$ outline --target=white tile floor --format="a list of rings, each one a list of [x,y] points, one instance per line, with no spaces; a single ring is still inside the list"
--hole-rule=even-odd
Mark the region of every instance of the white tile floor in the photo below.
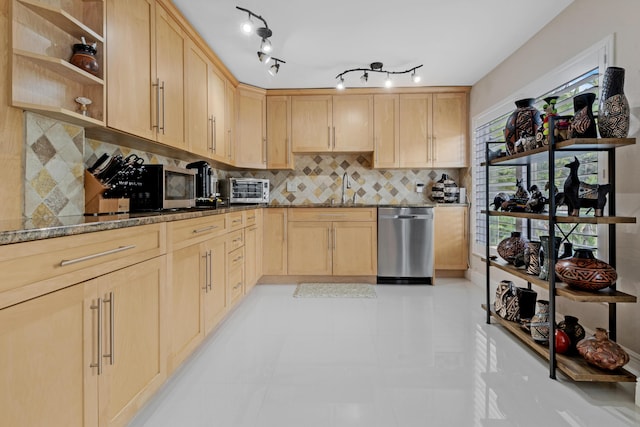
[[[364,426],[369,427],[456,426],[640,426],[640,410],[633,403],[633,385],[576,384],[559,376],[557,382],[548,378],[548,365],[496,325],[486,325],[480,305],[484,294],[480,287],[460,279],[443,279],[435,286],[376,286],[377,299],[293,298],[294,285],[259,285],[135,418],[129,427],[265,427]]]

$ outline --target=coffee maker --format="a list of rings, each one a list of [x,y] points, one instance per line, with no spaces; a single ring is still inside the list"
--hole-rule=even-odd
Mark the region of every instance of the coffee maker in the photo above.
[[[205,161],[197,161],[187,165],[187,169],[196,169],[196,206],[209,207],[214,208],[218,206],[219,196],[218,179],[210,165]]]

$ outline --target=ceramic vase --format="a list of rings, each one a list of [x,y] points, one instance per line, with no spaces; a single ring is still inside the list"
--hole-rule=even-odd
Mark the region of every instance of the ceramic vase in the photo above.
[[[508,118],[505,127],[504,132],[507,154],[510,155],[515,154],[515,144],[521,137],[531,137],[535,138],[537,131],[542,125],[542,121],[540,113],[533,105],[536,99],[530,98],[518,100],[515,103],[517,108]]]
[[[443,198],[444,203],[455,203],[458,201],[459,189],[457,185],[454,180],[450,178],[447,174],[443,174],[442,178],[444,186],[443,192],[444,200]]]
[[[87,44],[73,44],[73,54],[70,60],[70,63],[93,75],[97,76],[99,72],[99,65],[96,58],[97,49],[92,46]]]
[[[543,280],[548,280],[549,270],[549,240],[549,236],[540,236],[541,245],[540,246],[540,250],[538,255],[540,267],[540,272],[538,277]],[[554,246],[555,252],[557,255],[562,240],[560,237],[555,237],[555,244]]]
[[[602,138],[624,138],[628,136],[630,121],[630,110],[628,101],[624,93],[624,89],[625,69],[618,67],[608,67],[605,71],[601,87],[598,116],[598,130]]]
[[[537,292],[531,289],[519,287],[518,286],[517,291],[519,310],[519,319],[530,319],[534,316],[535,312],[537,296]]]
[[[448,174],[442,174],[441,179],[436,182],[432,185],[432,193],[431,195],[434,202],[439,203],[443,203],[445,196],[444,189],[445,191],[445,181],[449,180]]]
[[[581,340],[577,345],[577,350],[582,357],[589,363],[607,370],[614,370],[619,368],[628,363],[630,359],[628,354],[616,343],[608,339],[608,335],[606,330],[602,328],[596,328],[595,335],[591,337]]]
[[[578,95],[573,98],[574,108],[574,115],[570,127],[570,138],[597,138],[597,133],[595,121],[593,113],[593,105],[596,95],[592,93],[584,93]]]
[[[494,304],[494,308],[497,315],[509,321],[515,321],[519,320],[520,316],[519,302],[515,285],[511,281],[503,280],[498,284]]]
[[[605,262],[595,258],[591,249],[576,249],[574,257],[558,260],[555,266],[555,271],[559,278],[570,286],[576,288],[589,291],[597,291],[608,287],[615,283],[617,279],[617,273],[615,269]]]
[[[507,262],[516,266],[520,266],[524,265],[524,252],[528,240],[521,236],[521,232],[512,232],[510,237],[504,239],[498,244],[497,249],[498,254]]]
[[[583,327],[578,322],[578,318],[569,315],[565,315],[564,319],[558,323],[558,329],[564,331],[568,336],[571,342],[571,344],[568,353],[576,353],[576,346],[579,341],[585,338],[585,331]]]
[[[527,273],[533,275],[539,275],[540,273],[539,250],[540,251],[541,242],[537,241],[529,241],[525,249],[524,255],[524,259]]]
[[[534,315],[531,319],[530,328],[531,335],[534,340],[539,343],[548,343],[549,337],[549,301],[545,300],[538,300],[536,304],[536,310]]]

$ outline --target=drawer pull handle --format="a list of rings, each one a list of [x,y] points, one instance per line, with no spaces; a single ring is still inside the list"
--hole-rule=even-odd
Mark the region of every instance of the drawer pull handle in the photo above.
[[[325,214],[318,214],[318,216],[327,217],[343,217],[346,215],[344,214],[338,214],[329,213]]]
[[[109,364],[112,365],[114,364],[114,327],[115,323],[114,318],[114,310],[115,312],[114,306],[115,304],[113,291],[109,293],[109,298],[102,301],[105,303],[109,303],[110,309],[110,319],[109,323],[110,327],[109,341],[110,345],[110,353],[102,356],[109,359]]]
[[[238,282],[233,288],[235,290],[241,286],[242,284],[242,282]]]
[[[194,234],[209,231],[218,228],[218,226],[216,225],[211,225],[213,226],[209,226],[198,229],[193,230],[193,232]]]
[[[136,245],[130,245],[126,246],[123,246],[113,249],[98,253],[89,255],[82,257],[69,260],[62,260],[59,265],[62,267],[86,261],[124,251],[132,249],[136,247]]]
[[[236,219],[238,220],[234,220],[233,219],[232,224],[238,223],[241,223],[242,221],[242,219]]]
[[[96,363],[91,363],[90,366],[92,368],[97,368],[97,374],[100,375],[102,374],[102,303],[101,298],[98,297],[97,304],[92,304],[90,307],[91,310],[97,310],[97,351],[98,359]]]
[[[241,242],[242,242],[242,238],[236,238],[238,239],[234,239],[232,242],[232,243]]]
[[[256,218],[255,214],[254,216],[248,217],[247,216],[247,220],[255,220]]]
[[[239,256],[234,259],[233,260],[232,262],[236,262],[243,259],[243,256]]]

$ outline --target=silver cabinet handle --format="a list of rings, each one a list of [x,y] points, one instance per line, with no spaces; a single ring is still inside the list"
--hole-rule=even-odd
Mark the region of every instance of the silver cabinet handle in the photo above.
[[[166,123],[165,118],[165,83],[163,80],[160,87],[160,89],[162,92],[162,127],[158,129],[161,130],[163,135],[165,134],[165,127]]]
[[[201,287],[201,289],[205,290],[206,293],[208,285],[209,269],[209,265],[208,261],[209,261],[208,251],[201,256],[204,260],[205,264],[205,269],[204,286]]]
[[[267,141],[266,137],[263,137],[263,163],[267,164]]]
[[[336,237],[337,239],[336,229],[337,228],[333,227],[333,249],[335,252],[336,244]]]
[[[109,303],[110,307],[110,331],[109,335],[110,347],[110,353],[102,356],[109,359],[110,366],[114,364],[114,352],[115,354],[114,345],[114,323],[115,325],[114,318],[114,308],[115,304],[113,291],[109,293],[109,298],[103,300],[103,303]]]
[[[74,259],[68,260],[62,260],[59,265],[62,267],[82,262],[116,253],[121,252],[132,249],[136,247],[136,245],[130,245],[126,246],[123,246],[113,249],[98,253],[89,255],[82,257]]]
[[[208,253],[208,260],[209,276],[208,285],[209,291],[212,291],[212,250],[209,250]]]
[[[331,148],[331,128],[332,127],[328,126],[328,148]]]
[[[432,157],[434,162],[438,160],[436,145],[437,143],[437,138],[436,136],[432,136]]]
[[[236,262],[243,259],[243,256],[239,256],[237,257],[231,261],[235,263]]]
[[[159,130],[160,114],[160,87],[159,78],[156,78],[156,82],[151,85],[155,87],[156,95],[156,119],[155,123],[157,124],[152,124],[151,129],[158,128]]]
[[[92,368],[97,368],[98,375],[102,375],[102,301],[99,297],[96,304],[92,304],[90,307],[91,310],[97,310],[97,351],[98,359],[96,363],[91,363],[90,366]]]
[[[336,144],[336,129],[334,125],[333,130],[333,147],[335,150]]]
[[[227,156],[230,160],[231,158],[231,144],[232,132],[230,128],[228,131],[228,142],[229,140]]]
[[[213,151],[215,150],[213,149],[214,143],[214,118],[212,114],[207,120],[211,125],[210,130],[210,142],[211,140],[210,146],[208,143],[207,145],[207,149]]]
[[[374,137],[374,143],[375,159],[376,164],[379,160],[379,139],[381,138],[377,137]]]
[[[329,252],[331,249],[331,241],[330,230],[331,229],[327,228],[327,234],[328,244],[328,248],[327,248]]]
[[[287,245],[288,231],[287,220],[287,216],[285,212],[283,215],[283,242],[286,246]]]
[[[232,223],[232,224],[241,223],[242,223],[242,219],[235,219],[237,220],[233,220]]]
[[[212,140],[213,148],[212,146],[212,151],[215,153],[217,149],[217,124],[216,117],[212,115],[213,121]]]
[[[211,225],[213,226],[209,226],[198,229],[195,229],[191,232],[195,234],[204,232],[212,230],[218,228],[218,226],[216,225]]]
[[[285,139],[285,148],[287,151],[287,166],[290,166],[291,160],[291,153],[292,149],[290,145],[290,140],[287,136]]]
[[[345,215],[346,214],[341,214],[327,213],[325,214],[321,213],[317,215],[323,217],[344,217]]]

